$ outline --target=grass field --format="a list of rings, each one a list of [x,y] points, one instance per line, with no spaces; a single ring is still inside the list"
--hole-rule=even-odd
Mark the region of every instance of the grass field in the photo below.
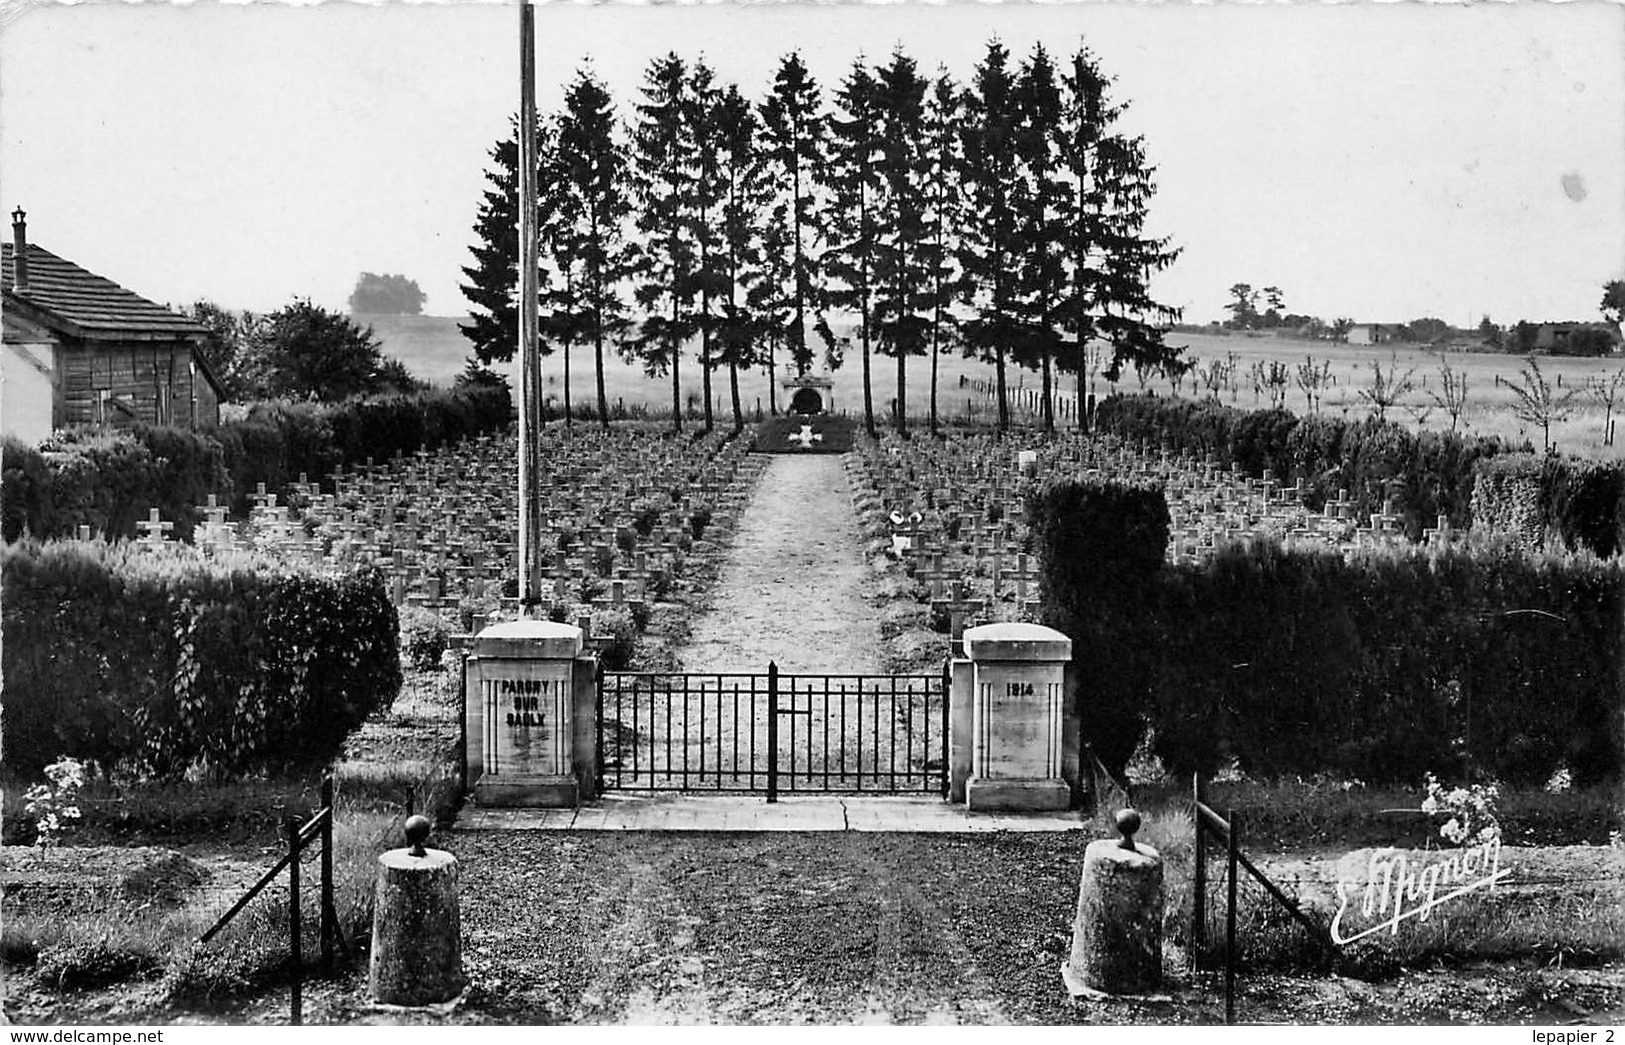
[[[1359,392],[1372,386],[1372,363],[1410,373],[1414,387],[1388,414],[1390,419],[1414,428],[1449,428],[1449,418],[1432,397],[1440,391],[1440,367],[1446,364],[1467,376],[1467,404],[1461,430],[1542,445],[1541,431],[1513,416],[1514,394],[1505,383],[1518,382],[1526,360],[1507,354],[1453,352],[1444,356],[1413,346],[1363,346],[1283,338],[1174,333],[1168,339],[1199,365],[1236,357],[1235,387],[1221,396],[1222,402],[1246,409],[1268,406],[1268,398],[1256,396],[1246,375],[1255,361],[1277,360],[1294,368],[1305,361],[1330,362],[1332,382],[1320,405],[1321,413],[1360,418],[1371,411]],[[399,358],[415,375],[439,385],[448,385],[463,368],[470,347],[452,316],[364,316],[390,356]],[[988,420],[994,416],[993,404],[973,386],[994,379],[992,365],[947,355],[939,361],[938,410],[943,420]],[[653,377],[606,351],[606,393],[612,407],[659,412],[670,409],[670,377]],[[1584,456],[1620,456],[1625,449],[1603,446],[1603,408],[1588,394],[1575,396],[1569,418],[1552,425],[1551,440],[1560,450]],[[1538,364],[1560,394],[1625,368],[1625,358],[1543,357]],[[833,410],[861,418],[863,412],[861,359],[850,357],[833,374]],[[872,388],[877,421],[889,417],[896,384],[894,360],[876,355],[872,363]],[[928,409],[930,360],[922,357],[908,360],[908,407],[910,418],[925,418]],[[571,398],[577,409],[595,402],[591,349],[572,351]],[[761,368],[740,375],[742,405],[747,414],[770,410],[768,379]],[[693,356],[686,356],[681,374],[686,410],[702,410],[699,369]],[[558,354],[542,360],[548,397],[562,409],[564,361]],[[726,373],[714,375],[714,409],[723,421],[730,413]],[[1006,380],[1011,389],[1036,389],[1039,375],[1010,367]],[[1304,393],[1294,384],[1289,387],[1285,406],[1300,415],[1309,411]],[[1114,386],[1117,391],[1134,392],[1142,387],[1131,370]],[[1143,387],[1164,395],[1174,392],[1168,379],[1150,378]],[[1204,393],[1195,376],[1186,379],[1179,393],[1190,398]],[[1061,394],[1074,396],[1077,384],[1070,376],[1060,379]],[[1099,397],[1115,388],[1097,377],[1093,391]],[[503,368],[517,386],[517,364]],[[1033,416],[1013,406],[1014,418]]]

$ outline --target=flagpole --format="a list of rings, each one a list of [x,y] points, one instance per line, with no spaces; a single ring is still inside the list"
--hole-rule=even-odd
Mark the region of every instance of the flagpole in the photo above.
[[[538,465],[539,436],[541,428],[537,285],[538,274],[537,193],[536,177],[537,165],[533,8],[529,0],[521,3],[520,61],[519,264],[519,349],[521,356],[519,427],[519,595],[525,617],[540,616],[541,550],[541,504]]]

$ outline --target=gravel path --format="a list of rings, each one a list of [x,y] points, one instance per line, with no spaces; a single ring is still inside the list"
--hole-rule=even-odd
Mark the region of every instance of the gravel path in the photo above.
[[[772,659],[784,673],[880,673],[880,642],[868,568],[864,560],[850,490],[840,457],[833,455],[777,455],[764,472],[736,530],[708,609],[695,620],[689,642],[679,655],[686,671],[761,672]]]

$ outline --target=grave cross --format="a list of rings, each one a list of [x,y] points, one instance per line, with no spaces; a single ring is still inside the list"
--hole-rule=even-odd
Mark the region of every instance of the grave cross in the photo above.
[[[140,541],[143,545],[150,548],[160,547],[167,539],[165,535],[174,529],[174,522],[160,520],[160,512],[156,507],[149,511],[149,519],[136,523],[137,528],[145,532]]]

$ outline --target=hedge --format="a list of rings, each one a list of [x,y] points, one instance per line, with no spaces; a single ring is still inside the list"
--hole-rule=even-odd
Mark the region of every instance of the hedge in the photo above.
[[[1473,501],[1473,520],[1497,532],[1511,534],[1525,548],[1540,549],[1551,541],[1570,551],[1582,549],[1603,557],[1615,556],[1625,544],[1625,465],[1618,461],[1598,461],[1552,455],[1517,454],[1480,463]]]
[[[1111,395],[1097,406],[1097,431],[1216,459],[1223,466],[1237,465],[1251,477],[1271,476],[1291,486],[1301,479],[1310,490],[1307,505],[1317,511],[1345,489],[1363,517],[1381,510],[1391,496],[1408,535],[1416,540],[1444,514],[1458,530],[1469,526],[1477,462],[1519,449],[1496,438],[1431,431],[1413,432],[1399,424],[1370,417],[1356,421],[1322,416],[1298,417],[1286,410],[1242,410],[1211,401],[1142,395]]]
[[[1120,772],[1145,726],[1152,728],[1156,752],[1173,771],[1213,770],[1234,756],[1248,772],[1269,776],[1331,772],[1372,782],[1416,782],[1425,773],[1489,776],[1536,785],[1564,766],[1579,784],[1617,777],[1621,768],[1621,704],[1625,691],[1625,567],[1588,556],[1528,554],[1502,541],[1430,552],[1415,548],[1372,549],[1348,560],[1333,550],[1284,548],[1274,541],[1233,542],[1203,566],[1167,566],[1161,559],[1156,491],[1113,489],[1105,484],[1056,479],[1032,493],[1029,504],[1039,551],[1044,620],[1073,637],[1086,737],[1108,767]],[[1135,564],[1104,571],[1096,566],[1115,558]]]
[[[137,536],[136,524],[154,507],[175,526],[174,535],[189,540],[202,514],[199,507],[211,493],[240,514],[259,483],[285,497],[287,487],[302,474],[317,482],[342,464],[357,464],[451,444],[468,437],[505,428],[512,419],[512,399],[505,388],[473,387],[324,404],[279,402],[254,404],[244,419],[201,431],[142,425],[115,429],[83,428],[62,430],[37,449],[7,438],[3,445],[4,538],[13,542],[26,533],[39,538],[73,537],[81,524],[110,539]]]
[[[224,775],[328,763],[368,714],[391,703],[401,687],[396,613],[376,572],[330,575],[239,552],[214,558],[178,544],[155,554],[124,543],[23,540],[0,551],[3,584],[5,764],[28,775],[63,754],[150,778],[175,778],[196,767]]]

